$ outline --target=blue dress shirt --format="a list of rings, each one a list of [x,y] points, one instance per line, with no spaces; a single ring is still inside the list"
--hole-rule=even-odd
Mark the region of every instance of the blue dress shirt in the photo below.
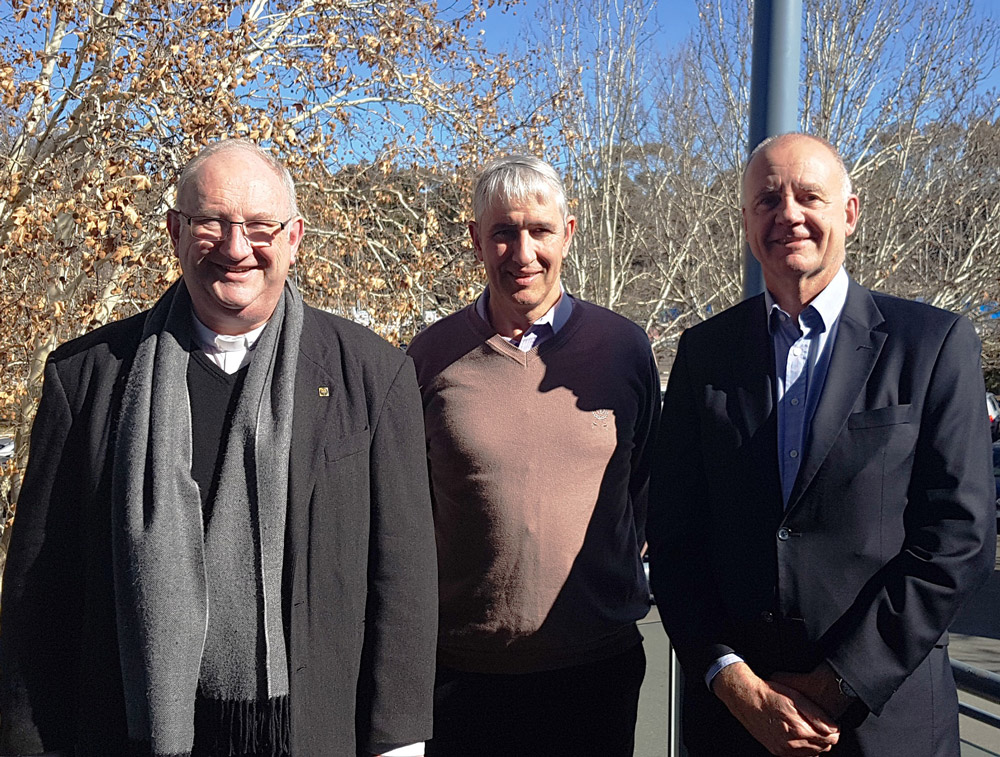
[[[846,302],[849,279],[842,266],[833,279],[795,319],[780,308],[769,291],[765,290],[764,297],[768,315],[768,329],[772,340],[775,363],[778,439],[778,462],[783,501],[786,508],[799,469],[812,418],[825,382],[841,313]],[[727,654],[715,661],[706,672],[705,681],[711,690],[711,681],[725,666],[743,661],[738,654]]]

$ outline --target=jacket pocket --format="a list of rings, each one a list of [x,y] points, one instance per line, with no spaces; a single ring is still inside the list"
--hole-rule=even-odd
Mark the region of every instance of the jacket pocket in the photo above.
[[[370,443],[370,430],[366,427],[360,431],[348,434],[338,439],[328,442],[324,449],[324,458],[326,463],[331,463],[368,450]]]
[[[913,407],[910,403],[901,405],[891,406],[853,413],[848,417],[848,429],[860,429],[910,423],[913,415]]]

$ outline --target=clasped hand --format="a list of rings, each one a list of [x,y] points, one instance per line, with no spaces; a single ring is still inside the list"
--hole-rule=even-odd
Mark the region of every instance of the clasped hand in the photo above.
[[[754,738],[762,744],[770,753],[779,757],[807,757],[827,752],[838,742],[840,731],[834,716],[807,695],[802,689],[810,691],[819,699],[831,699],[825,696],[828,686],[819,669],[809,674],[777,673],[768,681],[755,675],[748,665],[742,662],[725,667],[712,682],[713,691]]]

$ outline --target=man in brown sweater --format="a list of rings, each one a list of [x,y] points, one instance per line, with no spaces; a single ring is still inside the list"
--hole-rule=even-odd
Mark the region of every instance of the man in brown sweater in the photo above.
[[[632,755],[637,704],[646,663],[636,623],[648,610],[648,593],[640,555],[643,546],[651,433],[658,419],[659,380],[648,339],[639,327],[603,308],[573,298],[562,290],[559,274],[575,230],[561,182],[551,166],[535,158],[514,156],[493,161],[479,176],[470,233],[489,285],[477,302],[429,327],[411,345],[423,399],[439,564],[440,623],[433,736],[426,755],[598,755],[610,757]]]

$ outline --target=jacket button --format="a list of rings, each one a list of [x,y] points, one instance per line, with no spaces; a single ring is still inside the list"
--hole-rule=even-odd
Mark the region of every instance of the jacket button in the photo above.
[[[774,618],[773,613],[769,611],[764,611],[761,613],[761,617],[765,623],[769,623],[773,622]]]
[[[778,530],[777,535],[778,539],[784,541],[789,539],[790,535],[790,531],[787,527],[782,527]]]

